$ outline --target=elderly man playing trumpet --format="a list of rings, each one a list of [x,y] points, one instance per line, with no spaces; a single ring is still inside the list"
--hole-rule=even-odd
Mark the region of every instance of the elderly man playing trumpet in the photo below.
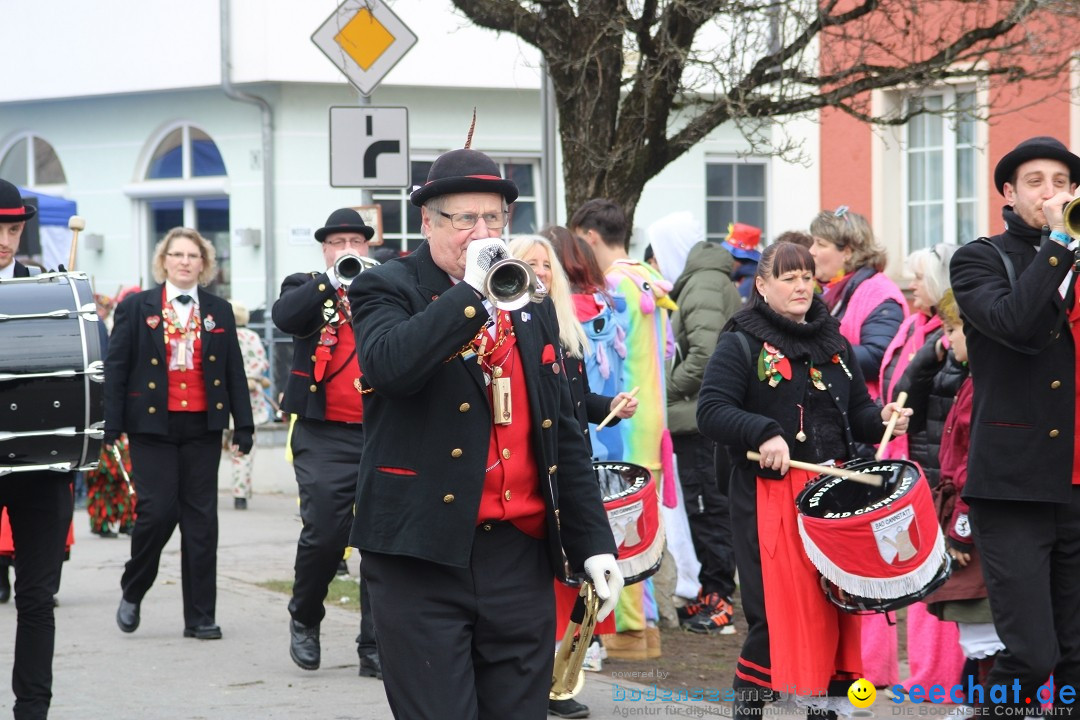
[[[362,551],[361,572],[368,582],[378,623],[387,696],[396,718],[545,718],[552,674],[554,622],[553,576],[569,570],[589,577],[605,603],[598,616],[609,613],[622,586],[613,541],[585,442],[576,421],[562,364],[557,323],[550,299],[508,311],[483,300],[489,260],[508,255],[500,236],[518,189],[485,154],[465,148],[444,153],[432,166],[426,183],[412,194],[412,204],[420,206],[425,242],[412,254],[364,273],[349,289],[358,354],[363,373],[366,444],[361,470],[352,543]]]
[[[303,524],[297,546],[292,597],[290,601],[290,658],[305,671],[318,669],[321,661],[320,624],[325,614],[324,599],[345,550],[352,521],[357,479],[364,443],[363,411],[360,392],[360,378],[345,289],[356,273],[367,267],[368,243],[375,232],[352,207],[335,210],[314,234],[321,245],[326,270],[289,275],[283,282],[279,299],[272,308],[272,320],[280,330],[293,336],[294,357],[281,405],[283,411],[298,416],[290,440]],[[357,640],[360,676],[381,677],[372,612],[369,607],[366,582],[360,581],[361,624]]]

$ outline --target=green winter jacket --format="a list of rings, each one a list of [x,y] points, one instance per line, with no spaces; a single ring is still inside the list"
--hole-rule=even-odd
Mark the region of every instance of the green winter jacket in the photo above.
[[[672,316],[672,328],[676,343],[675,356],[667,376],[668,427],[672,435],[697,433],[696,406],[705,368],[716,346],[721,328],[741,306],[741,299],[734,283],[730,278],[734,264],[733,256],[717,243],[702,241],[691,248],[683,271],[670,294],[679,308]]]

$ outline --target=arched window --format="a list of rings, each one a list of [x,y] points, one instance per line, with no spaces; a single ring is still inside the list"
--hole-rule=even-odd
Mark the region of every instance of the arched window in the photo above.
[[[227,172],[222,155],[213,139],[204,131],[193,125],[185,123],[166,130],[154,146],[147,160],[142,182],[130,187],[129,194],[144,201],[147,212],[149,251],[172,228],[182,226],[195,228],[214,245],[217,257],[218,272],[208,289],[215,294],[226,297],[231,295],[230,201],[227,192]]]
[[[20,186],[31,187],[65,185],[67,181],[62,165],[56,152],[50,143],[35,134],[28,133],[16,139],[4,150],[0,162],[0,177]]]

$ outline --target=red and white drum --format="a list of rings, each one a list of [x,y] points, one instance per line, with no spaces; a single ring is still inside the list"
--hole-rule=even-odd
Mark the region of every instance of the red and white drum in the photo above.
[[[807,556],[825,579],[835,587],[826,586],[826,592],[834,603],[848,612],[888,612],[914,603],[940,587],[949,577],[951,566],[927,481],[916,464],[901,460],[859,460],[843,465],[847,470],[880,475],[884,482],[879,488],[823,473],[807,485],[796,498],[799,530]]]
[[[625,462],[593,462],[593,469],[603,497],[605,510],[618,548],[618,564],[626,585],[642,581],[657,572],[662,560],[665,540],[655,481],[647,468]]]
[[[0,476],[20,472],[50,470],[61,472],[95,468],[103,435],[104,413],[102,334],[90,283],[84,273],[49,273],[0,281],[0,468]]]

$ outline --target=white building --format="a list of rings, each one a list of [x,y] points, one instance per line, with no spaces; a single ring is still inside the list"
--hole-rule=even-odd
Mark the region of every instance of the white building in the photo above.
[[[5,82],[0,85],[0,176],[31,189],[75,200],[87,224],[77,266],[92,275],[98,292],[112,295],[120,285],[151,284],[150,259],[155,242],[173,225],[194,226],[215,243],[222,269],[213,291],[237,299],[256,311],[272,302],[285,274],[319,268],[322,258],[311,234],[334,208],[364,204],[360,189],[330,187],[329,107],[360,104],[362,97],[310,38],[334,11],[340,0],[107,0],[31,3],[0,0],[0,13],[19,20],[4,40]],[[412,182],[421,182],[431,161],[445,150],[462,147],[475,106],[478,118],[473,146],[499,160],[522,188],[512,229],[517,233],[568,220],[558,183],[557,217],[545,217],[541,164],[542,140],[539,53],[513,36],[475,28],[445,0],[399,0],[387,3],[419,40],[370,95],[371,105],[407,107]],[[740,157],[747,144],[735,130],[723,127],[648,184],[635,216],[639,228],[674,210],[690,210],[707,224],[710,236],[723,236],[730,218],[765,226],[767,236],[802,225],[820,208],[816,162],[805,168],[774,159]],[[407,250],[419,244],[419,213],[408,204],[405,187],[373,191],[381,210],[384,243]],[[223,52],[234,90],[263,99],[266,107],[229,98],[223,86]],[[264,180],[263,112],[272,122],[269,193]],[[817,152],[816,125],[804,123],[808,152]],[[223,41],[221,29],[226,16],[230,29]]]

